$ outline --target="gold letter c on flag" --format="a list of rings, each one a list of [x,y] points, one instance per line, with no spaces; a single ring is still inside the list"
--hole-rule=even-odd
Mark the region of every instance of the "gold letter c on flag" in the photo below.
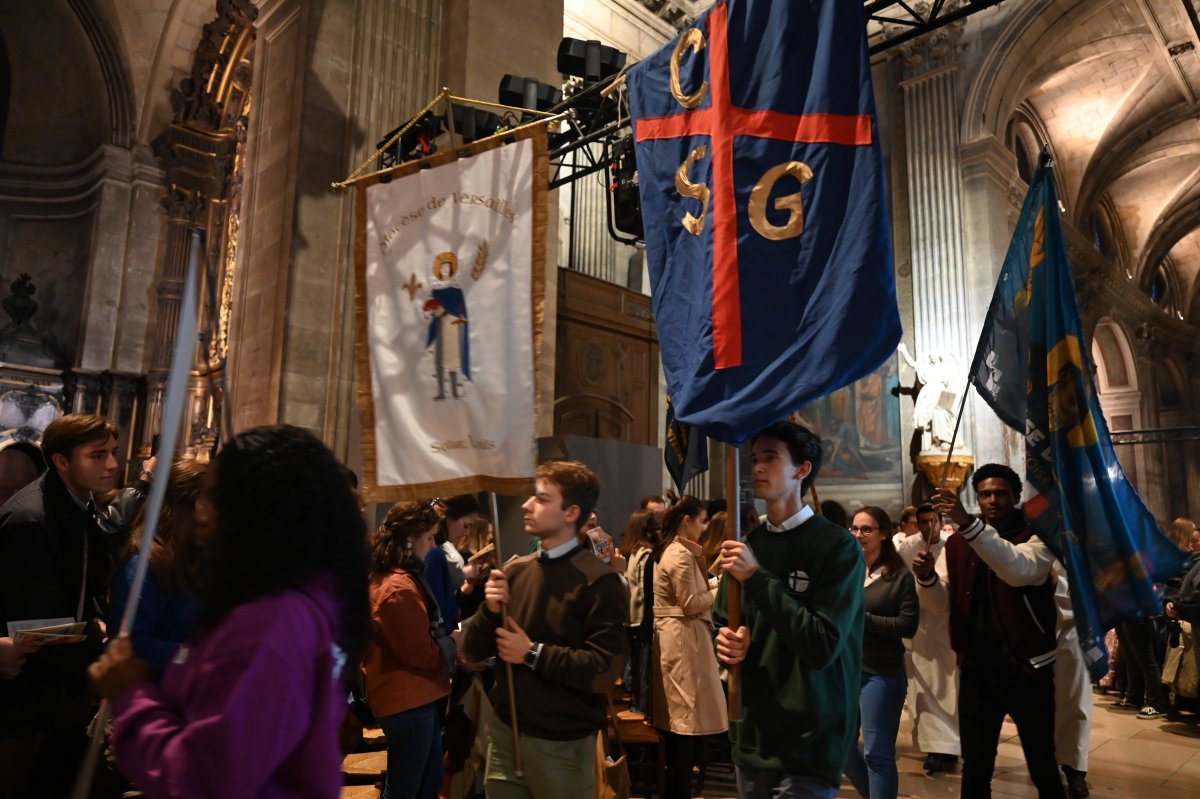
[[[782,240],[798,236],[804,231],[804,217],[801,192],[797,192],[776,199],[774,205],[775,210],[790,210],[788,222],[782,226],[771,225],[766,216],[766,203],[777,181],[785,174],[793,177],[800,183],[806,182],[814,176],[811,170],[804,162],[790,161],[775,166],[767,170],[752,190],[748,205],[748,215],[753,228],[762,236],[771,240]]]
[[[685,108],[692,109],[698,106],[704,98],[708,89],[708,81],[703,81],[698,89],[693,93],[689,95],[684,94],[681,84],[680,71],[680,65],[684,52],[689,48],[698,53],[704,49],[706,45],[705,39],[699,28],[689,28],[678,40],[672,54],[670,62],[670,80],[671,92],[675,99]]]
[[[682,196],[698,200],[701,204],[700,214],[698,218],[690,212],[685,213],[682,219],[683,226],[690,233],[699,236],[703,230],[710,196],[710,191],[707,185],[703,183],[693,184],[688,177],[688,172],[692,164],[706,156],[708,150],[704,144],[693,149],[678,169],[675,178],[675,187]]]

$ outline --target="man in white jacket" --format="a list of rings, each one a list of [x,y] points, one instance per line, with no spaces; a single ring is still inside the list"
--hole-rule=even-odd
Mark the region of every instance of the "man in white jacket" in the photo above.
[[[945,545],[946,578],[937,575],[933,557],[921,552],[912,564],[921,591],[945,592],[949,607],[951,644],[956,653],[960,669],[958,710],[963,763],[962,797],[989,799],[1000,733],[1005,715],[1010,715],[1016,724],[1026,762],[1039,799],[1066,799],[1054,751],[1054,683],[1052,666],[1056,653],[1056,610],[1051,572],[1055,559],[1048,547],[1027,525],[1018,503],[1022,484],[1018,475],[1005,465],[989,464],[980,467],[971,478],[979,501],[982,519],[970,517],[952,490],[940,489],[934,494],[934,507],[949,517],[958,530]]]
[[[917,748],[927,754],[923,768],[930,774],[954,769],[961,751],[957,710],[958,670],[949,635],[949,611],[945,592],[919,591],[920,619],[918,630],[911,643],[907,701]],[[943,535],[941,515],[927,502],[914,510],[919,534],[906,538],[897,551],[910,567],[917,555],[926,551],[933,557],[935,573],[945,581],[946,569],[944,551],[946,539]]]

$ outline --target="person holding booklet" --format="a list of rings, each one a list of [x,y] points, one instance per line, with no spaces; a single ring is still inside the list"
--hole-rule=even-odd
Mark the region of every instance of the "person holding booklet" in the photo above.
[[[50,467],[37,480],[21,489],[0,510],[0,628],[6,632],[10,623],[33,622],[34,628],[65,622],[87,622],[85,641],[37,648],[15,644],[10,635],[0,639],[0,709],[0,797],[66,796],[86,742],[86,726],[92,714],[85,681],[86,667],[98,654],[103,635],[99,623],[100,601],[108,587],[110,571],[108,542],[95,510],[93,496],[112,490],[118,477],[117,427],[102,416],[70,413],[50,423],[43,433],[42,450]],[[33,785],[33,774],[45,775]]]

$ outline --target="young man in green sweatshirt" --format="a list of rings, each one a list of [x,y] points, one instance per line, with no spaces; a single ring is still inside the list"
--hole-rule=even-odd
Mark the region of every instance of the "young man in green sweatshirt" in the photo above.
[[[727,580],[722,581],[714,609],[718,655],[727,665],[742,664],[743,720],[730,726],[740,799],[831,799],[836,796],[846,755],[856,736],[864,619],[863,598],[865,569],[861,549],[848,531],[817,515],[801,499],[820,469],[821,442],[803,426],[781,421],[753,436],[751,459],[755,496],[767,502],[767,519],[741,541],[726,541],[722,548],[723,570],[742,583],[742,624],[736,631],[727,627]]]

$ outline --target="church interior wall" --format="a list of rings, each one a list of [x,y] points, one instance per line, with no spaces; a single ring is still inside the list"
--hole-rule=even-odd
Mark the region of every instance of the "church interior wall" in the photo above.
[[[1195,216],[1183,210],[1197,193],[1200,158],[1200,128],[1185,118],[1200,77],[1200,61],[1192,61],[1194,48],[1167,48],[1183,39],[1195,44],[1200,32],[1190,31],[1183,11],[1160,2],[1037,0],[1022,4],[1007,4],[968,18],[955,45],[959,87],[967,287],[976,319],[982,319],[1027,186],[1017,159],[1035,160],[1040,145],[1048,145],[1056,160],[1056,173],[1087,336],[1103,315],[1132,331],[1139,364],[1177,350],[1187,362],[1195,364],[1194,336],[1185,335],[1199,262],[1192,257]],[[1167,485],[1172,455],[1167,445],[1118,446],[1118,455],[1129,472],[1138,474],[1143,495],[1154,512],[1163,518],[1198,508],[1196,492],[1185,502]],[[1171,421],[1195,425],[1194,391],[1185,393],[1184,408],[1164,413],[1154,387],[1157,377],[1147,373],[1141,382],[1150,389],[1103,397],[1112,428],[1131,430]],[[1020,465],[1020,440],[992,420],[990,409],[975,403],[977,463],[994,460]],[[1162,282],[1175,304],[1150,299],[1154,269],[1168,270]],[[1175,444],[1187,463],[1195,459],[1194,443]],[[1107,230],[1097,234],[1097,218]]]
[[[952,340],[971,350],[1026,189],[1014,141],[1027,130],[1057,156],[1086,335],[1104,318],[1122,326],[1136,364],[1171,358],[1172,390],[1160,386],[1164,373],[1142,370],[1136,403],[1126,394],[1104,398],[1131,425],[1200,425],[1200,355],[1193,336],[1200,309],[1200,126],[1178,100],[1198,84],[1198,48],[1167,56],[1167,47],[1200,35],[1175,25],[1181,12],[1162,0],[1027,0],[976,14],[959,27],[874,59],[876,94],[887,172],[898,295],[907,345]],[[312,428],[343,453],[353,450],[352,196],[328,187],[373,153],[376,141],[420,109],[444,85],[465,96],[494,100],[500,75],[510,73],[559,83],[554,54],[560,37],[597,38],[638,58],[649,53],[677,29],[636,0],[551,0],[511,5],[479,0],[258,0],[259,13],[235,287],[230,378],[236,428],[284,419]],[[52,329],[72,368],[142,375],[151,369],[165,249],[164,170],[149,146],[172,120],[172,92],[190,72],[203,26],[218,14],[217,0],[18,0],[0,5],[0,25],[12,81],[0,161],[0,286],[29,270],[38,284],[39,317]],[[1200,453],[1193,444],[1118,447],[1158,515],[1200,514]],[[912,437],[911,398],[882,396],[898,420],[897,477],[847,484],[847,496],[893,505],[909,497],[916,478],[906,444]],[[935,65],[953,70],[950,138],[915,117],[911,80]],[[1020,437],[999,426],[982,402],[971,402],[965,439],[980,461],[1022,462]],[[920,304],[915,265],[920,256],[958,263],[961,298],[930,315]],[[629,286],[629,268],[645,269],[637,252],[596,232],[579,254],[602,278]],[[922,241],[937,204],[921,207],[911,190],[914,180],[938,187],[948,179],[962,195],[959,226]],[[602,192],[585,181],[595,196],[570,213],[570,191],[559,191],[560,229],[602,224]],[[913,158],[951,144],[955,175],[916,175]],[[835,416],[875,396],[861,385],[829,412]],[[911,386],[913,372],[896,358],[896,383]],[[553,240],[554,264],[567,265],[566,247]],[[926,63],[916,71],[906,63],[918,50]],[[1151,299],[1160,273],[1167,298]],[[558,291],[549,285],[550,319]]]

